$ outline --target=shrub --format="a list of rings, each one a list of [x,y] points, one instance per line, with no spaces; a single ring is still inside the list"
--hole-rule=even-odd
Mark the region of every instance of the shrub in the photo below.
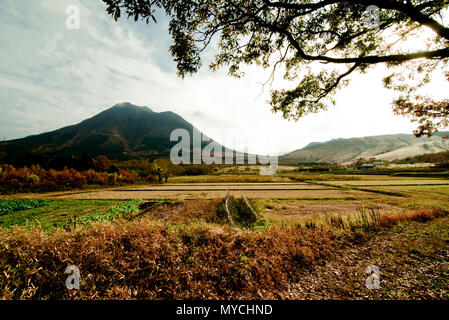
[[[45,170],[37,166],[26,167],[22,168],[16,168],[10,165],[5,164],[1,166],[0,177],[0,193],[10,193],[35,191],[37,192],[59,190],[69,188],[80,188],[87,185],[105,185],[132,184],[140,181],[139,176],[126,170],[121,169],[116,173],[97,172],[91,169],[84,171],[78,171],[74,169],[69,169],[65,168],[61,170]]]
[[[183,174],[186,175],[190,176],[197,175],[206,175],[211,173],[212,171],[211,167],[207,165],[203,164],[199,164],[197,165],[188,165],[184,167]]]

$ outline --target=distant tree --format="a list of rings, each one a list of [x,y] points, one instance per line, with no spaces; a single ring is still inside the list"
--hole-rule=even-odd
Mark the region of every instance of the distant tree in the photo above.
[[[139,168],[138,173],[141,178],[147,181],[148,181],[152,182],[157,180],[155,173],[154,167],[152,163],[147,160],[145,162],[143,159],[139,165]]]
[[[164,174],[164,172],[162,167],[158,165],[157,161],[155,159],[151,164],[151,165],[150,169],[152,174],[157,177],[159,185],[160,183],[161,185],[163,180]]]
[[[100,172],[106,172],[110,169],[111,165],[111,161],[105,156],[100,155],[92,159],[92,167],[95,171]]]
[[[365,158],[360,158],[352,164],[355,167],[359,167],[364,164],[368,162],[367,161]]]
[[[158,159],[153,162],[156,170],[155,173],[159,178],[159,183],[162,183],[162,178],[165,179],[165,183],[167,183],[170,176],[173,176],[180,175],[182,172],[181,166],[175,165],[169,160],[167,159]]]
[[[415,132],[416,136],[430,135],[439,128],[448,125],[449,100],[436,100],[416,94],[417,89],[429,82],[431,74],[437,66],[446,67],[449,55],[449,29],[442,21],[442,14],[449,4],[447,0],[318,0],[314,1],[306,0],[103,0],[107,5],[107,12],[117,20],[123,12],[134,20],[155,21],[156,9],[162,9],[170,17],[169,30],[173,40],[170,50],[181,77],[198,71],[202,63],[201,54],[210,44],[213,38],[218,38],[217,46],[219,51],[210,65],[211,70],[227,65],[230,75],[240,77],[244,73],[240,70],[241,64],[256,64],[266,68],[273,67],[272,75],[280,65],[285,67],[284,78],[297,82],[296,88],[271,91],[271,104],[273,112],[281,112],[284,118],[297,120],[307,114],[318,112],[335,103],[333,97],[337,91],[348,83],[348,76],[356,71],[364,73],[372,66],[380,64],[396,69],[384,79],[385,87],[399,91],[400,95],[394,102],[394,112],[405,115],[420,123]],[[420,39],[426,49],[421,51],[406,50],[400,45],[408,38]],[[370,4],[379,8],[379,24],[367,24],[367,8]],[[432,35],[424,39],[418,37],[423,29],[431,30]],[[398,67],[406,66],[408,74]]]
[[[183,167],[183,174],[189,176],[202,175],[206,175],[211,173],[212,171],[211,167],[207,165],[203,164],[196,164],[192,165],[187,165]]]

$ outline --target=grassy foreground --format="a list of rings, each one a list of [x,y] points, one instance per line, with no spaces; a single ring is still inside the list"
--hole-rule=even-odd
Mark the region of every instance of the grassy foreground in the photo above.
[[[153,214],[131,220],[120,217],[113,221],[94,222],[88,227],[78,227],[71,230],[55,229],[49,232],[37,225],[1,229],[0,252],[0,289],[2,299],[240,299],[283,299],[326,298],[349,299],[366,298],[449,299],[448,267],[449,219],[447,211],[439,209],[420,210],[400,214],[360,215],[345,219],[330,219],[328,225],[317,227],[313,223],[286,227],[273,226],[257,230],[226,226],[208,222],[208,210],[203,208],[203,215],[175,223],[161,219]],[[368,290],[365,286],[365,268],[372,264],[379,265],[381,272],[381,290]],[[65,268],[69,265],[78,265],[81,275],[80,290],[67,290],[65,286]],[[348,277],[342,277],[341,270],[350,270],[356,268]],[[409,269],[396,273],[392,270],[399,267]],[[347,259],[349,254],[357,263]],[[416,275],[426,278],[418,281]],[[332,268],[325,266],[334,262]]]
[[[379,176],[342,176],[306,174],[294,176],[294,181],[304,181],[305,185],[325,184],[347,193],[351,198],[325,199],[275,199],[273,191],[267,191],[267,198],[252,199],[252,205],[261,217],[257,223],[229,225],[216,217],[223,199],[167,200],[62,200],[57,198],[0,200],[0,299],[449,299],[449,186],[446,180]],[[380,268],[380,289],[370,290],[366,287],[366,268],[372,264]],[[66,267],[76,265],[80,271],[80,290],[67,290],[65,283],[67,278]],[[328,190],[314,189],[317,196]],[[357,199],[351,197],[356,193],[361,196]]]

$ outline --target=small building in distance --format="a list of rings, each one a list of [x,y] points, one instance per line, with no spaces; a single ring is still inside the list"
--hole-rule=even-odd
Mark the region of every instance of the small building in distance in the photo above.
[[[376,168],[381,167],[385,167],[385,163],[381,161],[376,161],[378,162],[374,162],[362,164],[360,168],[363,169]]]

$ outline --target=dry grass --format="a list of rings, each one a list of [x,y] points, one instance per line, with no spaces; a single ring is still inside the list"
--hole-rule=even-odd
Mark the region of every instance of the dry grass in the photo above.
[[[210,200],[198,199],[181,202],[177,201],[158,204],[150,207],[146,209],[144,208],[146,203],[143,203],[142,210],[139,214],[139,216],[144,216],[162,222],[169,222],[174,224],[194,222],[209,222],[213,220],[214,213],[221,199],[221,198]]]
[[[200,222],[181,224],[164,223],[149,217],[131,221],[120,220],[114,223],[96,223],[91,228],[68,231],[60,230],[47,234],[37,227],[31,230],[16,228],[1,230],[0,251],[0,268],[3,274],[0,280],[0,291],[3,299],[236,299],[285,298],[284,294],[291,283],[296,281],[301,272],[333,258],[342,250],[376,235],[379,228],[390,227],[400,221],[424,221],[445,215],[446,211],[428,209],[409,213],[374,215],[363,213],[351,222],[351,228],[347,228],[347,224],[337,219],[329,221],[330,227],[318,227],[311,222],[305,227],[273,227],[260,232],[226,227]],[[81,290],[70,291],[65,288],[65,268],[69,265],[79,266],[81,273]],[[366,232],[362,237],[359,232]]]
[[[374,236],[360,243],[355,243],[340,250],[336,256],[322,264],[317,265],[311,270],[303,270],[298,282],[292,283],[288,295],[290,299],[343,299],[410,300],[449,300],[449,215],[426,222],[406,221],[401,222],[389,228],[372,232]],[[366,288],[365,281],[367,276],[365,272],[368,265],[377,265],[380,270],[380,290],[370,290]]]
[[[381,214],[378,208],[372,207],[373,208],[364,209],[356,215],[349,215],[345,217],[340,216],[328,216],[326,220],[326,224],[334,228],[341,229],[348,229],[352,231],[360,229],[367,230],[378,230],[382,228],[388,228],[400,222],[411,221],[425,222],[437,218],[442,217],[447,215],[449,211],[437,208],[421,209],[415,211],[392,213],[383,213]]]
[[[145,220],[124,224],[98,224],[87,230],[46,234],[37,229],[29,231],[15,229],[3,233],[0,248],[0,267],[3,271],[0,287],[3,299],[194,299],[253,298],[279,298],[281,293],[294,278],[297,270],[309,266],[332,252],[332,233],[293,228],[283,230],[273,229],[263,233],[243,232],[237,229],[222,229],[219,233],[216,226],[211,231],[206,225],[170,226]],[[81,290],[70,292],[65,288],[65,268],[73,263],[81,269]]]
[[[226,196],[226,190],[219,191],[197,190],[169,191],[157,190],[153,191],[149,190],[145,191],[138,190],[134,191],[123,190],[115,191],[106,191],[100,191],[60,195],[51,197],[41,196],[41,198],[73,200],[87,200],[91,199],[110,200],[150,199],[173,199],[180,200],[204,198],[211,199]],[[230,190],[230,194],[236,197],[240,197],[243,192],[249,198],[255,198],[264,199],[268,198],[283,199],[340,199],[345,198],[368,199],[376,198],[377,196],[366,192],[355,190],[341,190],[325,189],[325,187],[320,188],[324,190],[318,190],[306,187],[305,190],[250,190],[246,191],[238,190]]]
[[[405,212],[397,214],[393,214],[387,213],[379,216],[379,224],[385,227],[389,227],[397,223],[407,221],[414,221],[425,222],[431,220],[435,218],[441,217],[447,214],[447,211],[435,209],[422,209],[410,212]]]
[[[305,200],[301,201],[284,201],[272,202],[266,201],[264,205],[266,207],[260,211],[265,216],[269,222],[280,225],[285,224],[296,224],[304,222],[306,220],[314,220],[325,222],[327,217],[332,217],[339,216],[341,217],[357,215],[363,208],[375,208],[381,213],[389,213],[398,212],[402,210],[401,208],[392,205],[358,201],[310,201]],[[256,204],[262,200],[256,200]]]

